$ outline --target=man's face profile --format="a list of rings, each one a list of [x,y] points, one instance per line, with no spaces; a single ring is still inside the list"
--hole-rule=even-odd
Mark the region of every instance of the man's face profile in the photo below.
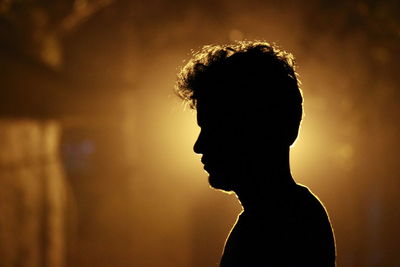
[[[271,105],[266,104],[262,109],[271,115],[267,120],[262,117],[255,108],[247,104],[247,110],[243,111],[240,101],[248,102],[242,98],[239,100],[225,102],[212,95],[207,95],[205,99],[199,99],[197,102],[197,122],[201,129],[200,133],[194,147],[194,152],[198,154],[202,154],[201,162],[204,164],[204,168],[209,175],[209,183],[213,188],[228,191],[234,191],[256,186],[255,181],[252,176],[254,172],[258,177],[261,173],[265,172],[271,162],[274,162],[273,158],[281,151],[289,147],[280,127],[273,119],[278,115],[271,109]]]
[[[216,189],[221,189],[225,191],[230,191],[234,189],[235,179],[236,175],[231,171],[235,170],[232,167],[238,156],[234,146],[239,142],[234,137],[232,126],[224,119],[223,112],[209,106],[198,105],[197,112],[197,118],[198,124],[201,129],[200,133],[194,147],[194,152],[202,155],[201,161],[204,165],[204,169],[209,175],[209,182],[212,187]]]
[[[198,124],[202,130],[194,146],[195,153],[202,155],[202,162],[209,175],[209,182],[212,187],[228,191],[235,191],[257,187],[261,182],[261,178],[267,169],[277,162],[277,157],[284,158],[291,144],[297,136],[298,123],[301,118],[301,107],[302,99],[290,55],[275,51],[274,48],[265,43],[250,43],[242,42],[233,47],[217,46],[215,48],[206,46],[201,53],[195,54],[193,60],[182,69],[177,86],[178,95],[190,104],[191,108],[196,109]]]
[[[218,103],[199,101],[197,107],[197,120],[201,130],[198,138],[194,146],[194,151],[198,154],[202,154],[201,162],[204,164],[204,168],[209,175],[209,183],[213,188],[227,191],[231,191],[243,186],[244,178],[249,170],[250,162],[254,162],[261,150],[267,154],[263,145],[268,138],[265,132],[256,132],[255,129],[244,123],[242,117],[237,113],[233,107],[227,107]],[[265,138],[263,143],[258,139],[261,134]]]

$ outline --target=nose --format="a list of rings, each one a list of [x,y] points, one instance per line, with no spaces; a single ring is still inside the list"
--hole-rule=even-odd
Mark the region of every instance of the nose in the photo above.
[[[202,139],[204,139],[203,135],[204,137],[203,131],[200,131],[200,133],[194,145],[193,149],[196,154],[203,154],[204,144],[204,140]]]

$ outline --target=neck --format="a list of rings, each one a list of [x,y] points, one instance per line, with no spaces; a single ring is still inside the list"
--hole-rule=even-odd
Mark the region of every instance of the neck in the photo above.
[[[262,162],[252,160],[251,166],[246,173],[245,179],[240,179],[243,181],[249,181],[248,183],[244,182],[239,187],[234,190],[240,201],[244,209],[252,209],[252,208],[270,204],[282,198],[284,194],[290,191],[296,184],[291,174],[289,160],[289,148],[277,152],[275,151],[271,157],[263,158]]]

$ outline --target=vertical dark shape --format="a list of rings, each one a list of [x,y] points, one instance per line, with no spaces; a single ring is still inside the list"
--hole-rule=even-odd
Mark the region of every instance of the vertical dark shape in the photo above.
[[[335,266],[336,253],[333,232],[326,210],[319,200],[307,187],[297,184],[292,177],[289,164],[289,148],[297,138],[299,126],[302,118],[302,96],[296,74],[293,55],[265,42],[253,42],[247,41],[228,45],[203,47],[181,71],[176,89],[177,94],[197,110],[197,121],[201,131],[194,147],[194,152],[202,156],[201,161],[209,175],[209,184],[216,189],[236,193],[244,209],[240,215],[226,242],[220,265],[224,267],[243,266]]]

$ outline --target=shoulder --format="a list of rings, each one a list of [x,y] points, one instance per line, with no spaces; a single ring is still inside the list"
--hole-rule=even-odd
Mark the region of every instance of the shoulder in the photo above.
[[[325,207],[320,199],[307,187],[303,185],[297,183],[293,199],[299,208],[307,215],[312,215],[316,216],[317,215],[325,217],[329,220],[328,215]]]
[[[308,188],[302,185],[298,185],[297,188],[296,204],[299,221],[299,225],[303,228],[304,240],[309,240],[314,251],[318,251],[318,253],[325,260],[329,259],[329,262],[335,262],[335,243],[333,231],[329,216],[327,211],[320,199]],[[330,264],[325,266],[331,266]]]
[[[302,222],[304,226],[308,231],[313,232],[320,234],[324,233],[331,235],[332,229],[330,219],[327,211],[321,200],[307,187],[302,185],[297,185],[296,192],[293,197],[292,201],[294,210],[294,213],[296,213],[296,217]]]

